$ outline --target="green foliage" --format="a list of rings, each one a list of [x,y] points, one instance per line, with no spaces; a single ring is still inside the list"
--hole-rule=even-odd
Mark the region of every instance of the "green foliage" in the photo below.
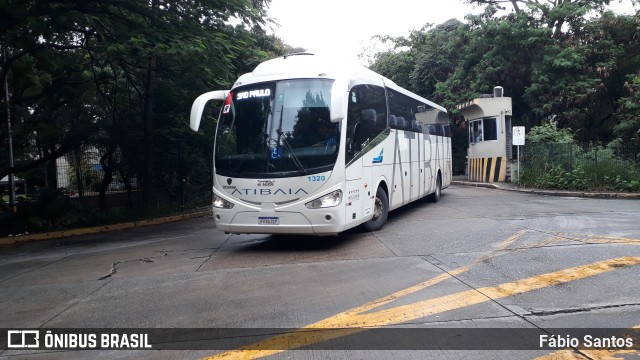
[[[640,191],[640,158],[640,148],[634,147],[623,148],[595,146],[589,146],[584,149],[572,143],[531,143],[524,147],[521,159],[522,174],[520,180],[520,184],[527,187],[570,190],[614,191],[635,192]]]
[[[412,85],[412,81],[411,74],[414,61],[411,53],[405,51],[399,52],[390,51],[383,53],[378,53],[376,56],[376,62],[372,65],[371,69],[379,73],[385,74],[398,85],[409,89]]]
[[[537,188],[539,188],[573,190],[587,190],[588,186],[585,180],[586,176],[584,168],[580,166],[576,166],[573,170],[568,171],[558,164],[554,166],[546,166],[542,168],[540,172],[536,172],[529,169],[523,172],[520,183],[524,185],[530,185]]]
[[[241,0],[172,2],[129,0],[101,0],[86,2],[66,0],[36,0],[27,3],[15,0],[0,1],[0,46],[4,51],[0,60],[0,83],[8,79],[16,170],[31,186],[56,187],[55,159],[68,155],[74,149],[87,149],[98,156],[89,162],[83,160],[78,168],[84,192],[99,191],[111,204],[100,203],[101,211],[96,210],[91,198],[71,197],[71,207],[57,209],[62,215],[56,219],[37,211],[31,198],[20,202],[17,222],[4,205],[0,213],[19,228],[42,229],[46,227],[90,225],[151,215],[189,208],[210,202],[214,121],[204,121],[198,134],[187,127],[189,110],[194,99],[202,93],[216,89],[228,89],[239,75],[252,70],[260,62],[283,54],[303,50],[290,47],[277,37],[266,34],[268,0]],[[122,183],[127,192],[129,208],[125,208],[104,193],[114,178]],[[139,204],[135,185],[154,192],[145,204]],[[9,173],[8,155],[0,158],[0,178]],[[5,119],[6,109],[3,86],[0,90],[0,118]],[[208,106],[205,116],[211,119],[218,113],[214,106]],[[0,129],[0,145],[6,149],[7,134]],[[72,187],[77,187],[76,169],[70,169]],[[187,182],[199,191],[183,192]],[[229,25],[232,18],[240,21],[238,26]],[[97,164],[101,165],[102,171],[95,170]]]
[[[619,107],[617,114],[619,121],[614,128],[614,132],[617,137],[616,144],[630,144],[640,146],[640,72],[628,76],[628,80],[625,84],[627,95],[619,99]]]
[[[596,142],[624,144],[640,143],[640,79],[640,43],[639,38],[640,16],[618,15],[605,11],[609,0],[570,0],[558,2],[478,0],[467,0],[467,2],[488,5],[484,13],[467,17],[465,22],[451,20],[436,26],[429,25],[405,38],[384,38],[395,44],[395,51],[378,55],[371,67],[405,86],[409,89],[446,107],[459,128],[467,125],[456,109],[456,105],[492,91],[493,86],[504,86],[506,95],[513,99],[513,125],[524,125],[529,129],[544,125],[527,140],[570,142],[570,136],[562,129],[574,129],[570,132],[577,143]],[[515,12],[505,15],[498,15],[497,7],[512,5]],[[454,153],[463,153],[468,145],[464,142],[453,142]],[[550,118],[556,127],[553,134],[547,123]]]
[[[520,11],[498,17],[495,7],[488,6],[483,14],[467,17],[465,24],[453,19],[437,26],[427,26],[419,31],[415,31],[407,38],[388,39],[406,51],[380,54],[371,67],[389,77],[402,76],[402,84],[408,85],[410,90],[444,105],[456,116],[455,105],[491,91],[495,85],[504,86],[506,93],[513,101],[514,123],[532,128],[552,117],[559,128],[573,128],[576,140],[581,142],[598,141],[609,142],[614,139],[614,128],[618,123],[621,129],[633,126],[633,120],[626,116],[638,102],[631,81],[627,80],[628,75],[637,74],[640,67],[640,44],[638,40],[639,16],[617,15],[603,10],[609,1],[568,1],[544,3],[525,1],[512,1]],[[474,1],[481,4],[500,5],[494,0]]]
[[[117,174],[126,182],[144,182],[145,178],[176,178],[168,153],[180,142],[184,143],[181,156],[187,171],[180,175],[209,184],[211,164],[207,162],[211,154],[214,124],[207,122],[200,133],[192,133],[185,124],[193,98],[208,90],[229,88],[241,72],[250,71],[258,63],[268,58],[295,50],[265,32],[267,0],[232,0],[218,1],[200,0],[176,3],[153,1],[102,1],[81,2],[66,0],[39,0],[26,3],[11,0],[0,3],[0,46],[5,51],[0,66],[0,81],[8,80],[9,84],[16,172],[39,173],[29,180],[32,185],[55,184],[55,168],[48,172],[48,180],[41,167],[79,147],[88,146],[99,151],[105,178],[95,180],[84,190],[100,190],[104,181],[111,181],[107,173]],[[0,177],[9,173],[7,156],[0,158]],[[0,99],[0,118],[7,114],[3,87]],[[232,16],[243,23],[234,27],[227,23]],[[0,131],[0,143],[6,145],[6,132]],[[95,174],[82,170],[84,179]],[[168,187],[165,181],[157,187]]]
[[[31,197],[22,197],[18,198],[20,211],[15,214],[8,213],[0,214],[0,236],[23,233],[26,231],[57,229],[65,224],[67,219],[73,214],[74,206],[66,189],[41,188],[35,196]]]
[[[532,128],[527,135],[527,142],[535,144],[539,143],[546,144],[550,143],[565,144],[572,143],[574,142],[573,135],[570,129],[558,129],[554,123],[550,122],[546,122],[546,123]]]

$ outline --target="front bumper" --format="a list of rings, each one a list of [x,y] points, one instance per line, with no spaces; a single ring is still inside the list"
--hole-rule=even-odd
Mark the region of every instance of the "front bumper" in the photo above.
[[[234,213],[220,209],[214,209],[214,217],[217,229],[230,233],[234,233],[285,234],[298,234],[323,236],[336,234],[344,230],[344,225],[342,220],[344,218],[343,210],[336,208],[330,209],[322,209],[310,210],[305,212],[279,211],[246,211]],[[277,218],[279,223],[276,225],[263,225],[259,224],[260,218]]]

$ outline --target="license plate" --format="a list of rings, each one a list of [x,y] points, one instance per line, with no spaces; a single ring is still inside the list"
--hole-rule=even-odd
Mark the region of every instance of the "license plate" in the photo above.
[[[259,217],[258,220],[258,224],[261,225],[279,225],[279,217]]]

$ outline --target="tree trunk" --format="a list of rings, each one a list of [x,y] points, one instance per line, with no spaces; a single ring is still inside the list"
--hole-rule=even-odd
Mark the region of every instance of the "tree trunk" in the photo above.
[[[555,39],[560,39],[562,36],[562,28],[564,24],[564,20],[559,20],[555,23],[553,37]]]
[[[520,9],[517,3],[519,1],[515,0],[511,0],[511,2],[516,13],[520,13],[521,10]]]
[[[143,177],[143,207],[150,206],[153,195],[154,158],[153,139],[153,93],[155,84],[156,70],[156,57],[151,48],[151,52],[148,60],[147,77],[145,86],[143,118],[144,140],[144,154]],[[151,16],[150,23],[153,28],[155,21],[153,15],[156,5],[156,0],[150,0]]]
[[[106,192],[109,186],[113,180],[113,162],[112,164],[113,153],[115,152],[115,148],[111,148],[100,158],[100,163],[104,172],[104,175],[102,179],[100,188],[99,197],[99,209],[103,211],[107,211]]]
[[[144,165],[143,175],[144,179],[143,186],[143,205],[150,205],[153,193],[154,160],[153,137],[153,106],[152,97],[155,84],[156,68],[156,57],[152,54],[149,58],[149,63],[147,71],[147,77],[145,86],[144,105],[143,123],[144,133]]]

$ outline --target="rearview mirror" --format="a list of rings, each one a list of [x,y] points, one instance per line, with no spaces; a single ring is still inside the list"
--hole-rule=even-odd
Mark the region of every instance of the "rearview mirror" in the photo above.
[[[347,113],[348,85],[347,81],[341,80],[335,80],[332,86],[331,93],[330,122],[338,122],[346,118]]]
[[[229,92],[228,90],[218,90],[205,93],[196,98],[192,105],[190,116],[190,128],[194,131],[198,131],[204,109],[207,102],[211,100],[217,100],[224,101],[227,96]]]

